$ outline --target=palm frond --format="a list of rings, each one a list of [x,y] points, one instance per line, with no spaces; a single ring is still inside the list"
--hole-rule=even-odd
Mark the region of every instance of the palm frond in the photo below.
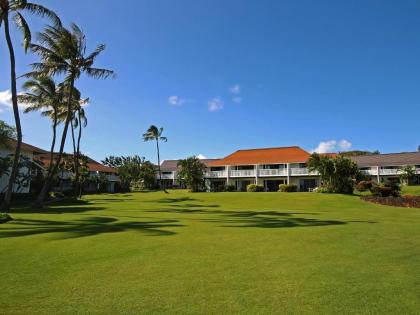
[[[23,38],[23,46],[26,53],[31,43],[31,32],[29,27],[26,21],[22,15],[18,12],[16,12],[13,17],[13,20],[17,28],[22,32]]]
[[[32,3],[26,3],[23,9],[35,15],[42,17],[46,17],[50,19],[54,24],[61,27],[62,25],[61,21],[57,14],[54,12],[41,5]]]
[[[95,78],[100,78],[105,79],[110,77],[111,78],[115,78],[116,76],[114,72],[115,71],[105,69],[93,68],[86,68],[85,70],[88,76]]]

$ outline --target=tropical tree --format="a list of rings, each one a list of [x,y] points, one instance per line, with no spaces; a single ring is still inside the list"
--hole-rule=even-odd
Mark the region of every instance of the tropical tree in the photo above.
[[[163,136],[162,136],[164,128],[159,128],[154,125],[151,125],[148,129],[143,135],[143,139],[145,142],[150,141],[156,141],[157,154],[158,162],[159,183],[159,188],[163,187],[162,186],[162,178],[160,162],[160,158],[159,141],[162,141],[167,142],[167,138]]]
[[[11,141],[16,139],[16,129],[8,124],[2,120],[0,120],[0,146],[1,148],[10,149],[12,148]],[[10,175],[10,174],[9,170],[12,164],[11,158],[8,156],[3,156],[5,157],[0,157],[0,178],[4,175]]]
[[[411,184],[416,175],[416,170],[414,166],[409,165],[405,165],[399,169],[399,177],[402,183],[409,185]]]
[[[0,119],[0,147],[5,148],[10,148],[11,146],[11,139],[14,140],[16,139],[16,128],[13,127],[9,125],[4,121]]]
[[[97,68],[93,67],[94,62],[100,53],[105,49],[105,44],[98,45],[92,53],[86,55],[86,37],[76,24],[72,24],[70,30],[60,26],[47,26],[43,32],[38,35],[38,43],[29,45],[32,51],[40,56],[41,61],[32,64],[33,71],[25,75],[31,77],[61,75],[65,75],[65,85],[68,91],[67,100],[66,118],[65,118],[59,151],[51,173],[47,178],[34,206],[41,207],[50,186],[52,179],[58,168],[63,153],[70,122],[73,116],[72,106],[73,104],[73,91],[75,83],[83,73],[92,78],[105,78],[114,77],[114,72],[110,70]]]
[[[197,192],[203,190],[205,186],[204,181],[204,174],[206,167],[196,156],[192,156],[182,160],[179,160],[178,163],[179,170],[177,173],[178,179],[180,182],[183,181],[188,189],[192,192]]]
[[[110,156],[101,161],[103,164],[116,169],[118,173],[120,179],[121,187],[126,191],[130,190],[130,188],[141,185],[142,188],[152,189],[155,188],[156,178],[155,165],[149,161],[146,161],[144,157],[141,157],[137,155],[132,156],[123,156],[119,157],[115,156]]]
[[[40,77],[28,80],[22,85],[26,92],[18,96],[19,103],[26,104],[25,113],[36,111],[41,111],[41,115],[49,117],[52,121],[52,137],[50,149],[50,157],[53,157],[56,142],[57,132],[57,127],[59,123],[59,116],[60,112],[64,106],[64,97],[63,88],[56,84],[52,78],[47,76],[40,76]],[[50,175],[53,163],[50,163],[47,174]]]
[[[57,15],[52,11],[38,4],[31,3],[24,0],[0,0],[0,26],[4,25],[5,36],[9,52],[12,104],[17,136],[17,141],[14,154],[12,169],[10,175],[7,189],[2,206],[3,209],[8,209],[10,206],[11,197],[17,174],[21,148],[22,138],[22,131],[18,106],[16,82],[16,65],[15,54],[10,32],[10,20],[12,20],[17,28],[23,33],[23,46],[26,52],[31,41],[31,32],[29,26],[22,13],[30,13],[42,17],[48,17],[57,27],[61,26],[61,22]]]
[[[312,172],[318,172],[320,177],[323,188],[330,192],[336,193],[351,194],[353,193],[355,182],[358,182],[362,177],[359,169],[356,163],[349,159],[340,155],[334,158],[323,155],[313,153],[308,160],[308,169]]]

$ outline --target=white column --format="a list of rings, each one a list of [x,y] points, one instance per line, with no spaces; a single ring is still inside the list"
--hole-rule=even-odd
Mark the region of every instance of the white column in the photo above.
[[[258,171],[258,165],[256,165],[254,166],[255,172],[255,184],[258,185],[258,174],[259,176]]]
[[[381,167],[377,166],[377,182],[380,183],[380,168]]]
[[[290,163],[287,163],[287,183],[289,186],[290,182]]]
[[[230,183],[230,166],[225,166],[226,174],[226,185],[229,185]]]

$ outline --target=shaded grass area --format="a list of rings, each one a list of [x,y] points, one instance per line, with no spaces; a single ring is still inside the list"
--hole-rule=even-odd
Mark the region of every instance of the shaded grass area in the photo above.
[[[104,314],[195,314],[199,313],[218,314],[232,313],[251,314],[259,313],[328,314],[416,314],[420,308],[420,215],[419,209],[394,208],[367,203],[354,196],[302,193],[188,193],[184,191],[172,191],[113,195],[91,195],[78,202],[67,202],[42,209],[16,208],[13,212],[14,221],[0,225],[0,291],[0,314],[70,314],[81,313]]]

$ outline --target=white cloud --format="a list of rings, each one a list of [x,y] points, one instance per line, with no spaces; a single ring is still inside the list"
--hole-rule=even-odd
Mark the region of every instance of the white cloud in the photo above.
[[[11,109],[12,107],[12,96],[10,90],[6,90],[4,91],[0,91],[0,113],[3,112],[4,112],[4,108]],[[21,109],[25,109],[26,107],[31,106],[28,104],[19,104],[19,108]],[[18,92],[18,96],[20,93],[22,92]]]
[[[239,94],[241,92],[241,88],[239,84],[235,84],[229,88],[229,91],[234,94]]]
[[[207,157],[202,154],[198,154],[197,157],[199,159],[207,159]]]
[[[185,99],[178,97],[180,96],[172,95],[174,96],[169,96],[168,99],[168,103],[171,105],[175,106],[179,106],[183,105],[186,101]]]
[[[208,110],[211,112],[219,111],[219,110],[223,109],[224,105],[224,102],[219,98],[214,98],[208,101]]]
[[[242,102],[242,98],[238,96],[239,97],[234,97],[232,100],[234,103],[239,104]]]
[[[11,107],[12,105],[12,96],[10,90],[6,90],[4,91],[0,91],[0,105]]]
[[[317,147],[310,152],[325,153],[340,151],[345,151],[351,148],[352,144],[352,143],[347,140],[344,139],[339,141],[334,140],[324,141],[319,143]]]
[[[341,151],[345,151],[350,149],[352,145],[352,143],[344,139],[340,141],[339,140],[338,147]]]

